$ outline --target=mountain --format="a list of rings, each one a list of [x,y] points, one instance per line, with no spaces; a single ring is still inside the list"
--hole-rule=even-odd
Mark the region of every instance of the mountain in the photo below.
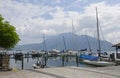
[[[77,35],[70,33],[62,33],[64,34],[60,34],[56,36],[52,36],[48,37],[45,41],[46,41],[46,46],[47,50],[49,50],[56,49],[61,50],[65,49],[65,43],[66,45],[66,49],[72,49],[76,50],[85,49],[89,49],[89,45],[90,44],[91,49],[93,50],[97,50],[97,39],[86,35]],[[32,44],[22,45],[16,46],[15,50],[43,50],[44,48],[44,44],[43,42],[41,43]],[[109,43],[111,42],[101,40],[101,46],[102,50],[107,50],[111,48],[112,44],[113,43]],[[63,37],[64,35],[64,39]],[[89,44],[87,43],[89,42]]]

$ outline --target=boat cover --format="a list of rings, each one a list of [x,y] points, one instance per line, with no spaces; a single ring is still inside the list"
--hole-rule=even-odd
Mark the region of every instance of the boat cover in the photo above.
[[[82,55],[84,54],[80,55],[80,58],[83,59],[94,61],[96,61],[100,58],[98,56],[86,55]]]

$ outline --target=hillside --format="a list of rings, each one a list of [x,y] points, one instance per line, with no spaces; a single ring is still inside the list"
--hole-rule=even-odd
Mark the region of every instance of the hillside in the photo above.
[[[97,50],[97,39],[86,35],[77,35],[70,33],[62,33],[64,34],[60,34],[56,36],[52,36],[48,37],[45,41],[46,41],[46,46],[47,50],[57,49],[61,50],[65,49],[65,45],[66,43],[66,48],[69,49],[73,49],[78,50],[87,48],[85,49],[89,49],[89,44],[92,50]],[[22,45],[16,46],[15,50],[19,50],[17,49],[22,50],[42,50],[44,49],[44,45],[43,42],[41,43],[32,44]],[[113,44],[107,41],[101,41],[101,46],[102,50],[106,50],[111,48],[112,45]],[[64,35],[64,39],[63,37]],[[65,40],[65,44],[64,42]]]

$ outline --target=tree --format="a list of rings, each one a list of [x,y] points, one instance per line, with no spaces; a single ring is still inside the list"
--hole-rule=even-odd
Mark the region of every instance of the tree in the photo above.
[[[1,47],[5,49],[9,49],[15,47],[15,46],[20,40],[19,36],[16,32],[16,28],[7,21],[4,21],[4,19],[0,14],[0,47]]]

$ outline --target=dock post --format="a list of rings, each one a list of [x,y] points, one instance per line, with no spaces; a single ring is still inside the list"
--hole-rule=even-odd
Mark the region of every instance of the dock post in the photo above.
[[[62,66],[64,66],[64,55],[62,55]]]
[[[12,55],[13,55],[13,59],[14,57],[14,51]]]
[[[46,52],[44,57],[45,61],[45,66],[47,66],[47,54]]]
[[[39,51],[37,54],[37,58],[39,61]]]
[[[71,59],[71,51],[70,53],[70,61]]]
[[[78,63],[79,63],[79,59],[77,55],[77,52],[76,55],[76,62],[77,68],[79,66]]]
[[[69,58],[68,53],[65,58],[66,58],[66,62],[68,63],[69,62]]]
[[[23,71],[24,67],[24,57],[22,55],[22,63],[21,68]]]
[[[29,62],[29,52],[27,52],[27,62]]]

